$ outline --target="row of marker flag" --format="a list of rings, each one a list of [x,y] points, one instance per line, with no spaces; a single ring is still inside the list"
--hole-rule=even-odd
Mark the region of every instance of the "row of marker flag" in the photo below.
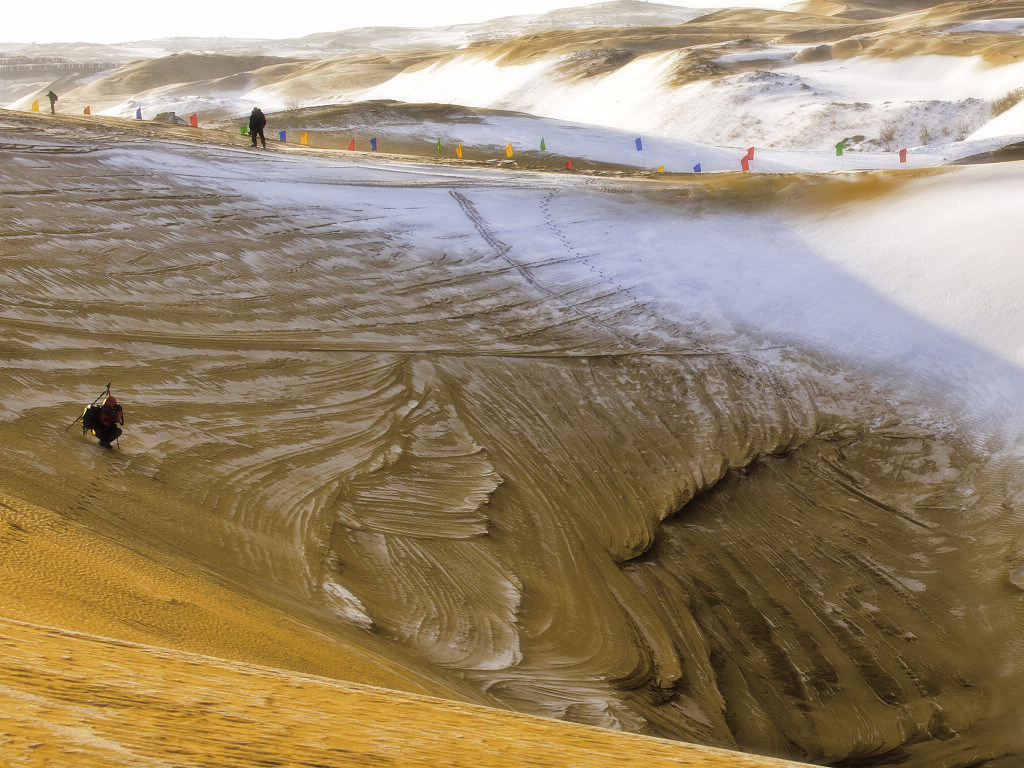
[[[740,161],[740,166],[743,171],[749,171],[754,157],[755,147],[750,147]],[[646,167],[642,137],[637,137],[634,142],[636,151],[641,152],[643,166]],[[840,157],[844,156],[845,139],[835,144],[835,154]],[[905,148],[898,151],[899,162],[906,163],[909,150]],[[303,131],[299,136],[299,144],[308,146],[308,131]],[[188,123],[193,127],[198,127],[198,115],[194,113],[188,117]],[[505,148],[506,157],[514,158],[514,148],[510,142]],[[463,154],[462,145],[458,144],[455,149],[455,155],[462,160]],[[373,137],[370,141],[371,151],[376,152],[378,140]],[[279,131],[279,139],[282,143],[287,141],[287,131]],[[347,148],[350,152],[355,150],[355,139],[351,139]],[[438,153],[443,151],[442,142],[439,138],[435,146]],[[693,166],[693,172],[698,173],[702,172],[701,162]],[[540,141],[540,151],[546,151],[546,143],[543,136]],[[142,120],[142,109],[138,108],[135,115],[136,120]],[[39,103],[37,99],[32,105],[32,111],[39,112]],[[240,127],[242,135],[247,135],[248,127],[244,125]],[[565,162],[565,169],[572,170],[572,160]],[[85,115],[91,115],[90,107],[86,106],[84,110]],[[659,172],[664,172],[664,164],[655,169]]]
[[[198,114],[194,113],[188,116],[188,124],[193,127],[198,127]],[[40,111],[39,106],[39,101],[37,100],[32,103],[31,109],[36,112]],[[141,107],[136,110],[135,119],[143,120]],[[86,106],[83,111],[83,115],[91,115],[91,106]]]

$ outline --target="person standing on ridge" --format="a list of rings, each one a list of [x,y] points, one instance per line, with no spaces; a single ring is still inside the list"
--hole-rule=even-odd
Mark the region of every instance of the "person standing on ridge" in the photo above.
[[[58,96],[51,89],[46,96],[49,100],[51,109],[51,114],[55,114],[55,103],[58,99]]]
[[[252,147],[257,147],[257,137],[262,143],[262,147],[266,150],[266,142],[264,134],[264,129],[267,123],[267,119],[259,107],[254,107],[249,119],[249,132],[252,142]]]

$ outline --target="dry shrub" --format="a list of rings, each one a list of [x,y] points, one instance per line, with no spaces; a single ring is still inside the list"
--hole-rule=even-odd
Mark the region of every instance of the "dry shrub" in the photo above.
[[[992,117],[997,116],[1008,110],[1016,105],[1024,99],[1024,87],[1019,87],[994,100],[991,107]]]
[[[880,129],[879,140],[888,149],[896,139],[897,133],[897,124],[895,120],[886,120]]]

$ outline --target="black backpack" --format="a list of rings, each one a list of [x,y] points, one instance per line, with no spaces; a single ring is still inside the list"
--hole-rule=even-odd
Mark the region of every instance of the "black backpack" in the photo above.
[[[101,426],[99,418],[100,406],[92,405],[85,408],[82,418],[83,434],[88,431],[97,429]]]

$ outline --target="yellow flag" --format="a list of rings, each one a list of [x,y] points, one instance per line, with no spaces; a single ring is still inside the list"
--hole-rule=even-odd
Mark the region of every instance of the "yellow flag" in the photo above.
[[[506,146],[505,150],[506,156],[510,158],[513,157],[513,148],[511,143],[510,143]]]
[[[658,167],[656,172],[664,172],[664,165]]]
[[[461,159],[463,155],[462,148],[461,144],[457,145],[457,146],[455,150],[456,156],[460,159]]]
[[[32,108],[31,106],[32,111],[38,112],[39,110],[39,104],[38,100],[37,100],[32,103]]]
[[[300,144],[303,145],[308,145],[308,131],[305,131],[301,134],[300,139]]]

